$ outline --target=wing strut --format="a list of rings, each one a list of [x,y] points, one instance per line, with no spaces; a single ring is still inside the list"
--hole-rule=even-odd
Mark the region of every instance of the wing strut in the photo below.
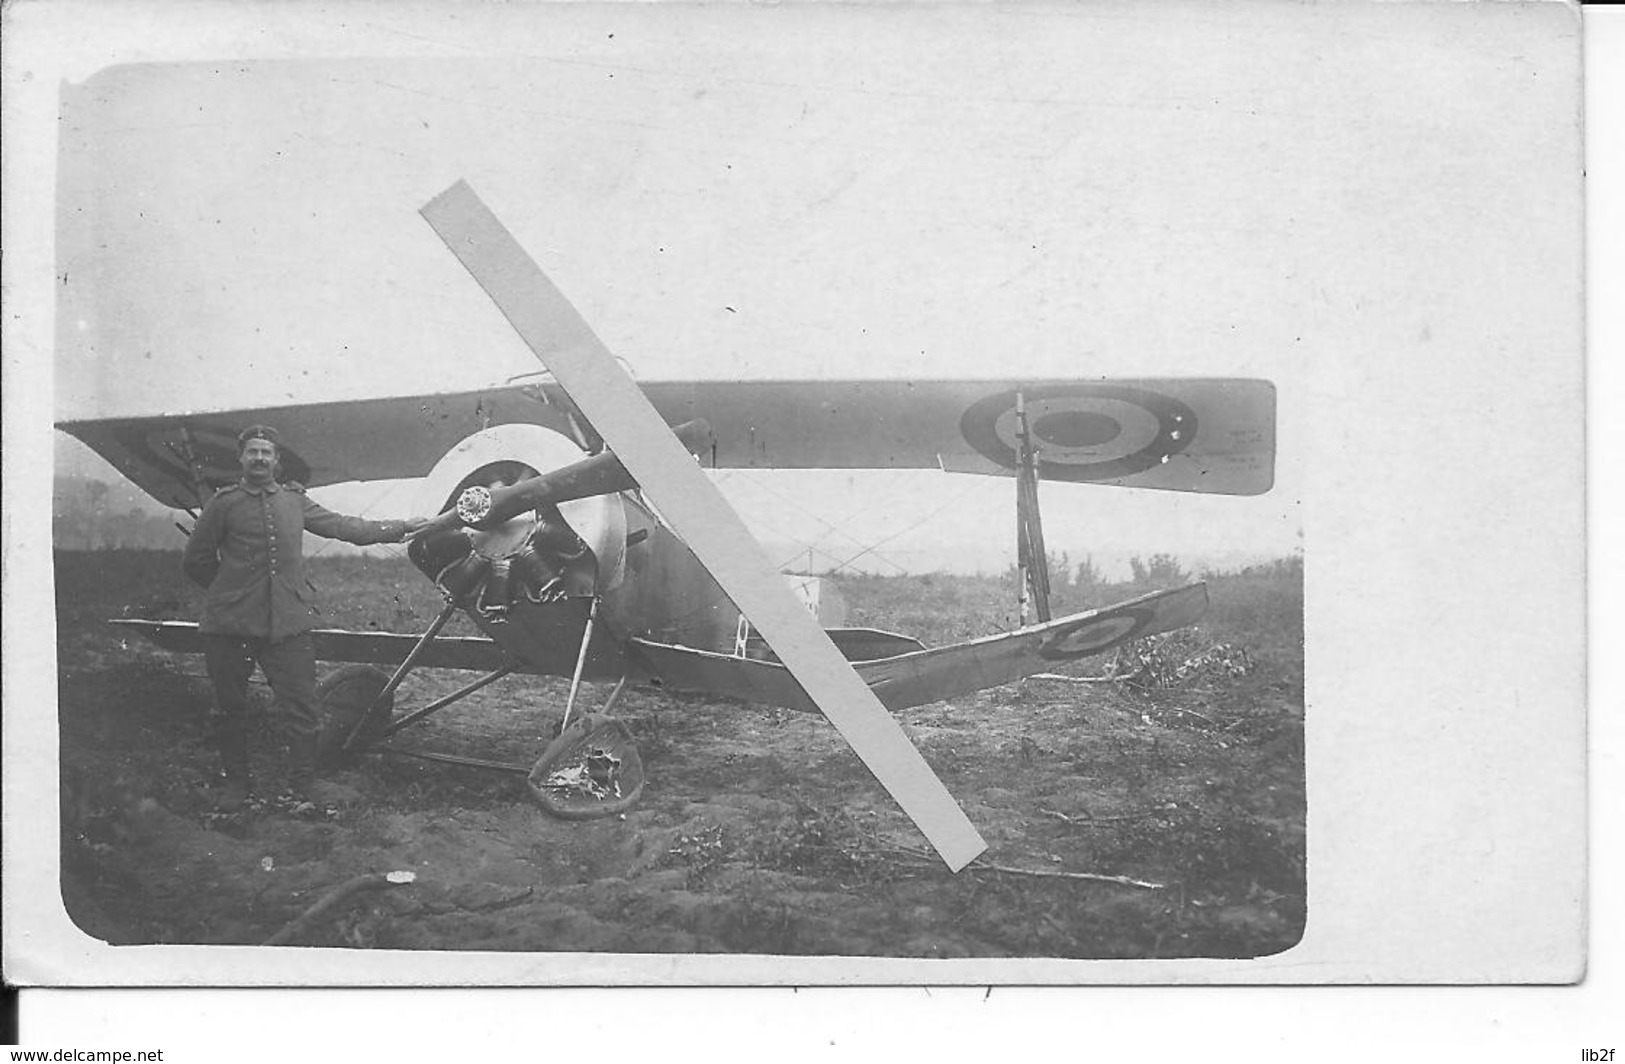
[[[1049,599],[1050,587],[1047,552],[1043,535],[1038,495],[1037,449],[1032,446],[1024,394],[1018,390],[1015,403],[1016,433],[1019,449],[1017,472],[1017,523],[1019,623],[1022,628],[1028,624],[1029,593],[1040,624],[1052,620]]]
[[[745,525],[588,325],[467,184],[459,181],[420,210],[424,217],[562,387],[677,533],[779,656],[799,684],[918,827],[955,872],[987,848],[985,842],[899,726],[790,591]]]

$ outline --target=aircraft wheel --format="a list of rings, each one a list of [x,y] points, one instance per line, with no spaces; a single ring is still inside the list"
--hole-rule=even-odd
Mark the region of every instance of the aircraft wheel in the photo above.
[[[645,783],[642,764],[630,732],[622,721],[602,715],[586,714],[578,719],[547,747],[527,778],[527,786],[546,812],[564,819],[585,820],[620,814],[639,800]]]
[[[354,763],[358,754],[378,738],[381,731],[389,722],[393,709],[393,694],[371,712],[355,747],[348,751],[344,751],[344,744],[368,707],[388,683],[390,674],[374,666],[361,664],[351,664],[332,671],[316,687],[317,709],[321,724],[318,740],[317,761],[322,767]]]

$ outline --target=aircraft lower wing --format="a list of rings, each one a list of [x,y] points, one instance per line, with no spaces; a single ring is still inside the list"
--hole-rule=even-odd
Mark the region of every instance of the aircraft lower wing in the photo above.
[[[1006,683],[1105,651],[1132,639],[1164,632],[1194,624],[1206,611],[1208,600],[1204,583],[1172,590],[1156,592],[1109,607],[1079,613],[1043,624],[960,644],[853,664],[856,671],[888,709],[895,710],[947,699]],[[806,711],[817,709],[782,666],[771,662],[634,639],[630,648],[665,688],[689,692],[711,694]]]
[[[317,660],[348,662],[393,666],[402,661],[419,639],[415,635],[381,632],[364,632],[336,629],[316,629],[311,634]],[[490,672],[510,664],[511,660],[495,641],[481,637],[454,637],[440,636],[430,643],[419,660],[422,667],[463,669]],[[196,622],[117,619],[109,622],[126,630],[133,631],[165,650],[177,653],[203,653],[204,646]],[[560,653],[561,673],[568,676],[574,658],[574,650]]]
[[[549,656],[542,647],[532,654],[538,660],[519,664],[510,659],[499,644],[489,638],[439,635],[426,647],[418,662],[421,667],[491,672],[515,663],[517,673],[566,677],[572,675],[579,639],[579,625],[567,636],[544,641],[554,649]],[[420,637],[411,634],[315,628],[311,633],[315,657],[321,661],[393,666],[402,662]],[[918,640],[901,635],[862,628],[833,628],[825,632],[849,661],[860,662],[925,650]],[[200,654],[205,650],[196,622],[175,620],[115,619],[109,622],[123,630],[134,632],[164,650],[175,653]],[[586,675],[612,679],[624,673],[635,683],[659,682],[659,675],[637,668],[615,648],[594,636],[595,655],[590,655]],[[774,660],[766,647],[753,645],[747,651],[758,660]]]
[[[1079,613],[1041,625],[945,647],[917,650],[865,661],[877,648],[919,647],[917,641],[889,633],[836,629],[830,634],[886,708],[896,710],[951,698],[1010,682],[1072,660],[1099,654],[1131,639],[1177,629],[1196,622],[1208,607],[1205,585],[1197,584],[1174,590],[1157,592],[1105,608]],[[627,644],[631,679],[672,690],[725,697],[807,711],[817,710],[785,667],[767,658],[730,655],[634,638]],[[317,659],[393,666],[403,660],[418,638],[408,634],[318,628],[312,634]],[[424,650],[421,666],[491,672],[512,663],[497,643],[484,637],[438,637]],[[202,653],[203,647],[195,622],[119,619],[111,623],[146,638],[164,650],[179,653]],[[519,672],[569,676],[575,651],[562,643],[556,669],[545,671],[526,666]]]
[[[1168,591],[1157,592],[1102,609],[1088,611],[1010,633],[859,665],[856,669],[888,708],[897,709],[946,699],[1006,683],[1111,649],[1132,639],[1174,630],[1195,623],[1205,612],[1209,601],[1204,583]]]

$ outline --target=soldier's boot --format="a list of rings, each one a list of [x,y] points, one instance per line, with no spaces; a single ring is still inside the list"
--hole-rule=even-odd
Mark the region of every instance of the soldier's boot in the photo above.
[[[290,736],[288,743],[288,765],[289,785],[297,792],[302,792],[308,788],[317,775],[319,736],[314,732],[296,732]]]
[[[223,812],[236,812],[241,810],[248,798],[251,786],[246,734],[240,724],[235,727],[227,726],[222,728],[217,736],[224,769],[225,778],[214,803],[216,809]]]

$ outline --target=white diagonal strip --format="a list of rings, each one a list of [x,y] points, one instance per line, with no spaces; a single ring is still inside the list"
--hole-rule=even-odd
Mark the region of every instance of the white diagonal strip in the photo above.
[[[421,213],[577,405],[672,526],[750,620],[807,693],[955,872],[987,848],[983,839],[895,721],[776,574],[757,541],[582,318],[466,183],[460,181],[422,208]]]

